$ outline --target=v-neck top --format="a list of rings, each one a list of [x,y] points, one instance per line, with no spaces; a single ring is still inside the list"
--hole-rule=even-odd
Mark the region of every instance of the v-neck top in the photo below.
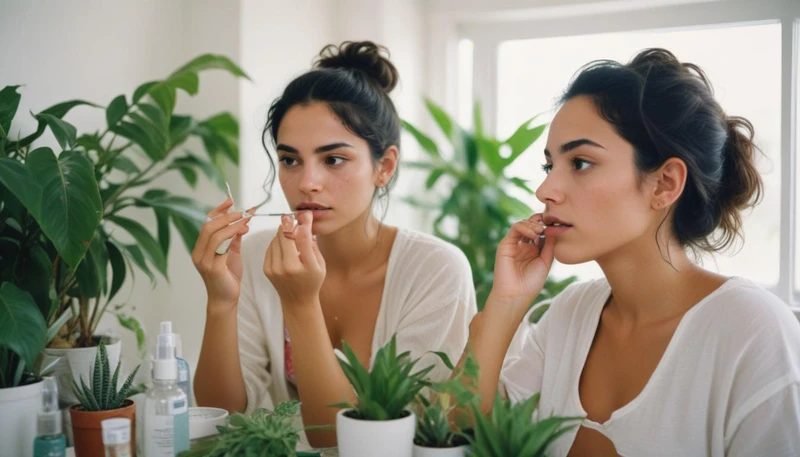
[[[785,303],[758,285],[741,278],[731,278],[684,313],[661,359],[644,388],[633,400],[612,413],[605,423],[588,420],[579,395],[579,381],[605,305],[612,290],[605,279],[571,285],[556,298],[546,314],[528,335],[521,352],[507,359],[501,374],[501,383],[510,399],[516,403],[541,391],[539,416],[584,416],[580,425],[598,431],[611,440],[621,456],[800,456],[800,324]],[[566,457],[578,432],[576,428],[558,439],[550,448],[551,457]]]
[[[470,266],[466,257],[458,248],[442,240],[420,232],[399,228],[390,253],[382,298],[371,345],[370,365],[379,348],[383,346],[396,334],[398,352],[410,351],[412,357],[422,357],[417,367],[437,364],[430,375],[433,380],[440,381],[449,377],[449,370],[430,351],[443,351],[453,360],[457,360],[466,345],[469,322],[477,311],[476,301]],[[243,240],[242,252],[244,268],[238,310],[238,330],[239,354],[248,402],[245,414],[260,408],[272,409],[281,402],[297,398],[297,392],[287,377],[285,329],[280,300],[275,289],[263,272],[264,254],[276,231],[271,230],[252,234]]]

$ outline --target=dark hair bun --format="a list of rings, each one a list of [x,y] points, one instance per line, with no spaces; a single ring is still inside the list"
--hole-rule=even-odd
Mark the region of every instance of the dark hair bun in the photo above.
[[[361,72],[373,80],[386,93],[391,92],[397,84],[399,77],[397,70],[389,59],[389,53],[387,49],[370,41],[363,41],[357,42],[345,41],[340,46],[330,45],[325,46],[320,53],[318,59],[315,63],[316,68],[336,68],[356,70]]]

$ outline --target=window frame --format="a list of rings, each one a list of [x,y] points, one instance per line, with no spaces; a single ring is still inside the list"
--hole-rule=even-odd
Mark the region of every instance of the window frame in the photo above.
[[[473,42],[473,93],[481,102],[485,128],[491,133],[496,126],[498,59],[499,45],[505,41],[622,32],[681,29],[781,23],[781,216],[779,274],[777,285],[767,288],[791,306],[800,307],[800,285],[793,284],[798,260],[796,227],[798,215],[797,187],[800,176],[796,162],[798,119],[798,62],[800,58],[800,3],[795,0],[633,0],[616,2],[583,0],[560,6],[525,7],[515,0],[495,0],[492,7],[476,9],[474,2],[464,2],[462,6],[455,6],[446,0],[439,0],[430,7],[428,35],[431,43],[438,43],[429,50],[429,85],[432,97],[452,112],[459,112],[458,88],[447,82],[457,81],[457,52],[459,40],[468,39]]]

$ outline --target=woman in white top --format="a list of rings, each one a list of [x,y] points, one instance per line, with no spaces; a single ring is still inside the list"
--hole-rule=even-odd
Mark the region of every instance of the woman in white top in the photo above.
[[[602,60],[586,66],[571,83],[551,126],[544,154],[548,175],[535,194],[545,205],[544,212],[515,224],[498,248],[494,287],[484,309],[471,323],[469,344],[481,367],[482,410],[487,411],[498,388],[515,402],[541,391],[540,414],[585,417],[577,428],[559,438],[550,449],[550,456],[800,456],[800,326],[786,304],[747,279],[722,277],[693,263],[687,251],[713,252],[727,247],[741,235],[741,211],[757,203],[763,186],[755,162],[752,125],[745,119],[727,116],[713,97],[709,83],[698,66],[679,62],[668,50],[652,49],[641,52],[627,65]],[[604,273],[604,279],[573,285],[556,298],[546,315],[529,335],[520,355],[502,364],[506,349],[531,300],[540,292],[554,258],[569,265],[596,260]]]
[[[240,212],[226,213],[232,204],[229,200],[214,210],[201,232],[192,256],[208,290],[207,321],[195,379],[195,392],[199,405],[222,407],[230,411],[251,412],[260,407],[270,408],[283,401],[299,397],[303,422],[307,425],[334,425],[337,410],[327,405],[355,400],[352,389],[340,367],[335,351],[346,341],[364,365],[370,366],[373,355],[396,334],[398,351],[411,351],[413,357],[425,356],[419,367],[435,362],[429,351],[442,351],[457,358],[466,345],[469,322],[477,311],[470,267],[464,254],[453,246],[428,235],[388,226],[373,217],[373,204],[385,196],[395,180],[399,154],[400,119],[388,94],[397,83],[397,72],[380,47],[370,42],[345,43],[340,47],[325,47],[314,69],[294,79],[270,108],[264,133],[275,145],[279,163],[278,178],[290,207],[297,211],[297,226],[286,216],[277,231],[255,234],[242,241],[249,219]],[[318,447],[336,445],[333,431],[308,432],[311,446]],[[235,235],[228,254],[214,253],[222,241]],[[443,366],[433,371],[433,379],[445,379],[450,373]]]

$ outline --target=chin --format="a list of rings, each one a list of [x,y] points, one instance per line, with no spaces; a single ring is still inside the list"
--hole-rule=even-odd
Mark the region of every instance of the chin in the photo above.
[[[559,245],[557,242],[554,251],[554,257],[559,263],[567,265],[576,265],[592,261],[596,258],[588,250],[582,249],[578,246],[573,246]]]

